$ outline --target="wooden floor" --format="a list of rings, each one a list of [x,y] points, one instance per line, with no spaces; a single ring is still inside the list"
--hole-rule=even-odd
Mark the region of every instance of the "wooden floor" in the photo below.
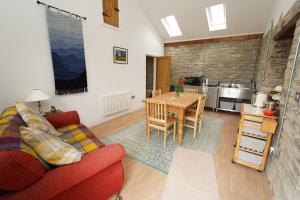
[[[224,119],[225,124],[222,133],[220,142],[214,159],[220,195],[222,200],[272,200],[272,193],[265,173],[261,173],[243,166],[236,164],[232,164],[233,148],[236,138],[239,119],[239,115],[227,113],[218,113],[207,111],[204,114]],[[167,178],[167,176],[161,172],[144,165],[137,161],[127,157],[123,160],[125,172],[125,184],[121,193],[123,200],[159,200]],[[125,127],[145,117],[144,109],[142,109],[137,111],[90,128],[97,136],[101,137],[112,134],[117,130],[123,127]]]

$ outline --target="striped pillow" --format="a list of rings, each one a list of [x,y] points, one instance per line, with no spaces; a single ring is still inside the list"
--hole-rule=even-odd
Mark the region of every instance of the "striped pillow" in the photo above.
[[[28,108],[25,104],[18,102],[17,101],[16,106],[17,110],[23,120],[27,125],[27,126],[41,131],[45,133],[50,134],[57,136],[59,136],[63,134],[59,132],[42,116],[36,114]]]
[[[24,141],[35,150],[40,157],[48,163],[57,166],[68,164],[80,161],[83,154],[83,153],[79,151],[71,145],[64,142],[58,139],[54,136],[47,134],[39,130],[32,128],[21,126],[23,127],[20,127],[21,136]]]

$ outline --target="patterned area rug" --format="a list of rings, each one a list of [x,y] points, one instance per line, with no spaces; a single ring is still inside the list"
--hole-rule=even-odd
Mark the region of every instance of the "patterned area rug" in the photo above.
[[[163,148],[163,134],[158,135],[156,130],[153,131],[151,137],[150,141],[148,141],[146,133],[146,125],[145,120],[142,120],[118,131],[112,135],[105,137],[101,139],[105,144],[117,143],[121,143],[126,150],[126,154],[131,157],[145,164],[162,172],[167,174],[170,166],[177,143],[178,142],[173,139],[173,135],[169,135],[166,149]],[[182,147],[196,150],[214,154],[219,141],[219,140],[224,123],[223,119],[208,116],[204,116],[203,120],[202,129],[197,135],[195,139],[193,137],[193,130],[189,128],[184,129],[183,143]]]

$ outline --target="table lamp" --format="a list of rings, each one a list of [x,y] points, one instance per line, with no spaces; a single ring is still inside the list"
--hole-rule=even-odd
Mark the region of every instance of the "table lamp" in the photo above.
[[[50,97],[50,96],[46,94],[42,91],[39,89],[33,89],[30,94],[25,100],[25,101],[30,102],[37,102],[38,104],[38,110],[41,114],[42,113],[41,108],[41,101],[43,101],[51,98]]]

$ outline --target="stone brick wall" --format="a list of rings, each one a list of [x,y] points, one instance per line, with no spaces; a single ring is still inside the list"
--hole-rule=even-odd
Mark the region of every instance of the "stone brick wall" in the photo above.
[[[260,40],[259,45],[258,54],[256,64],[256,79],[257,87],[258,91],[265,91],[265,88],[263,88],[263,76],[265,64],[266,60],[265,62],[267,52],[268,40],[270,32],[266,33],[265,32],[263,39]]]
[[[296,70],[294,76],[289,100],[287,113],[283,128],[280,144],[281,152],[279,157],[273,156],[269,157],[269,161],[267,167],[267,174],[271,184],[273,191],[274,199],[279,200],[296,200],[300,199],[300,104],[295,101],[295,95],[296,91],[300,91],[300,57],[298,52],[298,60],[296,64]],[[291,49],[284,77],[284,93],[286,94],[294,58],[299,35],[300,35],[300,19],[297,24]],[[285,106],[284,105],[284,98],[282,98],[281,103],[281,107]]]
[[[270,31],[264,35],[264,38],[260,41],[257,61],[256,64],[256,73],[257,73],[256,77],[257,87],[258,91],[262,92],[266,92],[272,89],[278,85],[283,85],[284,75],[289,55],[292,42],[291,39],[275,41],[271,38],[269,49],[269,58],[266,64],[266,58],[268,42]]]
[[[217,43],[212,43],[193,45],[188,46],[170,47],[165,47],[165,55],[172,56],[172,79],[173,81],[177,79],[181,76],[195,76],[204,75],[208,78],[210,83],[217,83],[218,81],[225,82],[230,82],[239,81],[242,83],[249,83],[253,80],[255,80],[256,74],[255,65],[259,40],[255,38],[255,40],[240,41]]]

